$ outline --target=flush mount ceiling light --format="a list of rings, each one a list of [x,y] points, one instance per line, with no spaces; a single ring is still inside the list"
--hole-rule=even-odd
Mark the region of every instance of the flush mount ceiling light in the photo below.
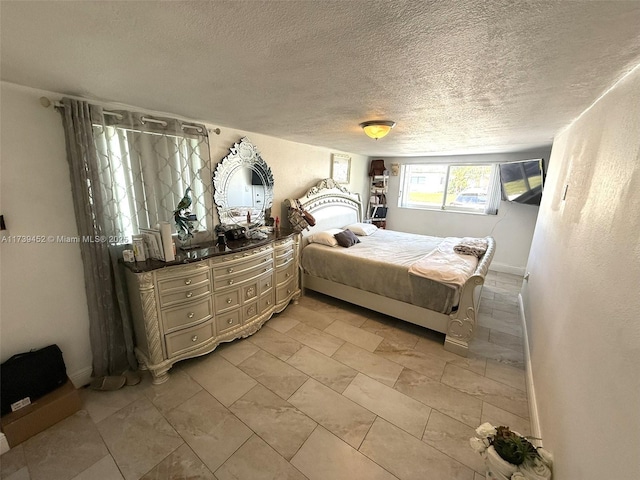
[[[384,120],[373,120],[360,123],[360,127],[362,127],[366,135],[376,140],[383,137],[387,135],[392,128],[395,127],[396,123],[392,121]]]

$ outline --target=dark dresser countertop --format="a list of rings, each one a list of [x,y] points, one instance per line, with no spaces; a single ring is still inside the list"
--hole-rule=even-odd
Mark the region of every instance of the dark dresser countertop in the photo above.
[[[134,273],[141,273],[177,265],[182,265],[201,261],[208,258],[240,252],[290,237],[297,233],[291,230],[280,229],[268,235],[267,239],[252,239],[227,240],[227,245],[224,250],[215,245],[215,241],[202,243],[198,246],[192,247],[188,250],[177,249],[175,261],[167,262],[154,259],[148,259],[143,262],[125,262],[120,258],[120,263]]]

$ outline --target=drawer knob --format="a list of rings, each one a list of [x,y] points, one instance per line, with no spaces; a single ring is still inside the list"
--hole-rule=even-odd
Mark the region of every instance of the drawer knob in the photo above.
[[[227,322],[230,326],[233,322],[233,319],[231,318],[230,317],[227,321]]]
[[[190,312],[188,315],[188,318],[193,318],[194,316],[194,312]]]
[[[269,299],[266,303],[267,305],[271,305],[271,301]]]
[[[265,268],[264,267],[263,272],[267,272],[268,270],[269,269]]]
[[[269,259],[265,257],[263,260],[263,262],[267,262]]]
[[[196,342],[198,339],[198,335],[193,335],[195,336],[192,336],[191,340],[193,341],[191,342]]]
[[[189,292],[186,294],[186,298],[191,298],[193,296],[193,292]]]
[[[185,280],[185,285],[190,285],[192,282],[192,280],[190,279]]]
[[[289,289],[287,289],[287,294],[290,294],[291,292],[291,290]]]
[[[231,304],[232,303],[232,299],[230,298],[229,298],[226,300],[227,304]]]
[[[234,284],[234,280],[232,279],[228,281],[229,286],[230,285],[233,285]]]
[[[232,268],[228,268],[228,273],[233,273],[234,269]]]
[[[243,254],[245,257],[250,255],[251,253],[248,252]]]
[[[271,283],[269,281],[267,284],[266,282],[266,287],[269,288],[271,287]]]
[[[288,278],[289,276],[290,278],[290,274],[291,275],[288,271],[285,276]]]

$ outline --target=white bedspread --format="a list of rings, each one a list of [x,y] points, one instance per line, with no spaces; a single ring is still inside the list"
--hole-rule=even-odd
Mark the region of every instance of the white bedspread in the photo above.
[[[459,254],[454,251],[454,247],[460,243],[461,239],[456,237],[447,237],[433,250],[420,259],[413,263],[409,268],[409,274],[418,276],[449,285],[457,287],[461,287],[474,272],[478,264],[478,260],[475,256]]]

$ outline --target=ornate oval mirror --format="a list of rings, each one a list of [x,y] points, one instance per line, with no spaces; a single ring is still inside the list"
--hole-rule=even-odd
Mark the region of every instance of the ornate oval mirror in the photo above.
[[[213,176],[214,198],[217,208],[220,223],[226,225],[239,225],[247,227],[259,225],[264,223],[265,209],[271,208],[273,199],[273,188],[274,182],[272,172],[255,147],[245,136],[230,148],[230,152],[217,166]]]

